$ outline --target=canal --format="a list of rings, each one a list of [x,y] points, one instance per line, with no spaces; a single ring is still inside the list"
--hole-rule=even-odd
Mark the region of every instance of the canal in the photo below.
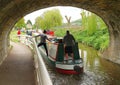
[[[79,51],[80,55],[83,59],[84,63],[84,73],[79,75],[66,75],[57,73],[56,71],[48,67],[49,73],[52,80],[53,81],[53,85],[120,85],[120,65],[115,64],[100,57],[95,49],[92,48],[84,45],[83,44],[79,44]]]

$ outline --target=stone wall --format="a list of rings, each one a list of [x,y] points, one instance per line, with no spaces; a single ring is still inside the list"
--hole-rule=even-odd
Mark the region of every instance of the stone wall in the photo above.
[[[116,61],[118,58],[119,60],[120,55],[119,50],[120,52],[120,44],[119,46],[120,40],[120,13],[120,0],[0,0],[0,64],[1,62],[7,54],[9,52],[7,51],[9,44],[9,37],[8,37],[11,30],[16,22],[21,18],[27,14],[28,14],[39,9],[40,9],[53,6],[72,6],[85,9],[89,11],[93,12],[102,18],[105,22],[109,28],[110,38],[110,44],[108,49],[103,53],[106,58],[114,62],[119,63],[120,61]],[[110,58],[115,58],[115,62],[113,59]]]
[[[7,56],[8,52],[8,46],[9,48],[8,44],[9,45],[8,43],[8,39],[10,38],[7,38],[6,33],[6,31],[2,31],[0,38],[0,65]]]

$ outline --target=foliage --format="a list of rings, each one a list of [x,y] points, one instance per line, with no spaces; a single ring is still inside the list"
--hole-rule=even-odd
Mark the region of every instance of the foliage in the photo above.
[[[86,30],[82,31],[81,35],[83,35],[79,37],[79,41],[81,41],[81,42],[86,44],[90,46],[92,46],[98,50],[103,50],[108,47],[109,42],[109,38],[108,31],[107,29],[97,29],[95,33],[89,36],[85,34],[87,34],[87,31]]]
[[[96,32],[95,31],[92,35],[88,35],[87,32],[87,28],[86,30],[74,29],[70,28],[72,29],[69,29],[71,33],[72,35],[73,33],[74,38],[75,36],[76,41],[80,42],[93,47],[98,50],[102,51],[108,47],[109,41],[109,36],[108,29],[107,28],[101,29],[97,29]],[[58,29],[54,29],[55,31],[55,35],[61,37],[63,37],[65,35],[66,31],[66,29],[65,28],[62,28]]]
[[[35,20],[35,24],[34,24],[38,30],[40,28],[41,26],[42,21],[41,23],[42,19],[39,15]]]
[[[42,15],[36,18],[35,23],[36,27],[38,28],[45,29],[49,29],[53,27],[62,25],[62,17],[59,10],[57,9],[53,9],[51,10],[45,11]]]
[[[64,28],[60,28],[58,29],[54,29],[55,33],[55,36],[62,37],[65,35],[66,29]]]
[[[17,35],[17,30],[12,30],[10,34],[10,40],[13,42],[19,42],[19,39]],[[24,35],[26,33],[22,32],[21,31],[21,35]]]
[[[35,24],[32,26],[32,29],[36,29],[37,28]]]
[[[86,11],[83,10],[81,14],[82,18],[82,25],[84,29],[87,29],[87,33],[88,35],[92,35],[96,30],[100,28],[100,29],[105,28],[106,28],[106,26],[104,22],[103,23],[102,19],[97,16],[93,13]]]
[[[26,26],[24,18],[20,19],[15,25],[15,28],[21,29]]]
[[[87,25],[88,23],[87,28],[87,32],[90,36],[91,35],[96,31],[97,27],[96,15],[92,13],[87,17]]]
[[[96,16],[97,17],[97,21],[98,29],[106,29],[107,27],[105,23],[104,22],[100,17]]]
[[[10,40],[14,42],[19,42],[19,40],[17,34],[17,30],[13,30],[15,31],[11,31],[10,36]]]

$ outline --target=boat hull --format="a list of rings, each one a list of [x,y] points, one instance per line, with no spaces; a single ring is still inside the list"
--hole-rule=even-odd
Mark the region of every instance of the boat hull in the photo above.
[[[66,62],[67,61],[63,62],[56,62],[55,65],[56,63],[55,67],[57,72],[64,74],[79,74],[83,73],[83,67],[82,58],[81,60],[79,59],[80,62],[79,63],[75,62],[74,63],[72,59],[71,59],[69,60]],[[70,62],[69,63],[69,61],[70,61]]]
[[[76,71],[72,69],[73,70],[68,70],[64,69],[56,68],[56,71],[63,74],[79,74],[83,73],[83,68],[80,68],[81,71],[80,72],[76,72]]]

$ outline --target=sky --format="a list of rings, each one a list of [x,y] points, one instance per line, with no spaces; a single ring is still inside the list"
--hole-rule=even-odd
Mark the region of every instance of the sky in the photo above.
[[[31,20],[32,24],[36,23],[35,22],[35,18],[39,16],[45,12],[45,11],[50,10],[55,8],[59,9],[60,12],[63,18],[63,22],[66,23],[67,21],[65,18],[65,16],[71,17],[71,21],[74,21],[81,18],[80,13],[81,13],[81,9],[75,7],[65,6],[58,6],[54,7],[51,7],[39,10],[36,11],[29,14],[24,17],[26,23],[27,20]]]

